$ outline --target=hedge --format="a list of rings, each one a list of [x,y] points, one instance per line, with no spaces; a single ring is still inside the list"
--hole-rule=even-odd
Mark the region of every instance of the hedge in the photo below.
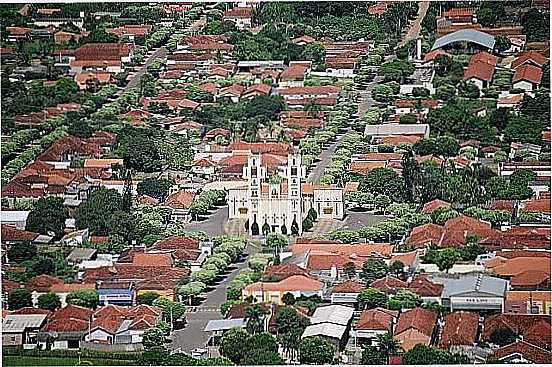
[[[19,356],[40,357],[78,357],[79,355],[83,358],[111,359],[122,360],[136,360],[141,357],[142,352],[102,352],[84,348],[77,350],[65,350],[59,349],[53,350],[25,349],[18,347],[3,347],[2,349],[3,355]]]

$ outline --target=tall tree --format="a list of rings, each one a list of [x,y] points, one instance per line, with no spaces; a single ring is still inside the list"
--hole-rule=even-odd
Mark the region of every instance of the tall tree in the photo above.
[[[64,233],[65,223],[67,216],[67,212],[63,204],[63,198],[49,196],[51,197],[40,198],[36,203],[33,209],[28,216],[26,228],[28,231],[37,232],[43,234],[53,233],[56,237],[60,237]]]

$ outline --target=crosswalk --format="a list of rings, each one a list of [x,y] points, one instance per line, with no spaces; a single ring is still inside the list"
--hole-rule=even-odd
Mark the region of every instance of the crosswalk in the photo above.
[[[219,307],[211,306],[187,306],[186,308],[186,312],[190,313],[203,312],[219,312],[220,310],[220,308]]]

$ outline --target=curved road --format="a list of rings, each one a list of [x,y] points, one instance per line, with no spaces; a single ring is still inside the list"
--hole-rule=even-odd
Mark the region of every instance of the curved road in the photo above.
[[[399,47],[404,45],[411,40],[416,39],[420,32],[421,28],[421,24],[424,18],[429,7],[430,3],[429,1],[424,1],[419,3],[419,9],[417,18],[414,21],[412,25],[411,25],[402,41],[399,43]]]

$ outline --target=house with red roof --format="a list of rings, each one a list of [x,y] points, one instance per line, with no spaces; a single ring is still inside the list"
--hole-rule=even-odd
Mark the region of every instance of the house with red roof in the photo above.
[[[252,23],[253,7],[238,6],[224,12],[222,20],[225,21],[229,21],[234,23],[238,29],[242,30],[244,29],[248,29],[252,27]]]
[[[259,84],[254,84],[244,90],[240,97],[241,100],[250,100],[256,97],[261,96],[265,96],[270,95],[272,89],[271,85],[261,83]]]
[[[435,332],[437,319],[437,314],[432,311],[421,308],[415,308],[401,313],[394,331],[394,337],[395,339],[403,350],[407,351],[419,344],[430,345],[435,336]]]
[[[85,340],[90,342],[102,344],[113,345],[121,344],[125,345],[141,343],[144,331],[157,325],[161,321],[162,311],[159,307],[158,307],[143,304],[131,307],[126,307],[113,305],[109,305],[98,308],[92,315],[92,319],[90,327],[90,332],[86,335]]]
[[[551,320],[549,315],[515,314],[497,314],[486,317],[483,324],[481,339],[488,342],[492,340],[493,334],[499,330],[508,330],[512,332],[524,341],[542,348],[550,350],[552,337],[551,336]]]
[[[538,89],[540,85],[543,75],[542,69],[536,66],[526,63],[516,68],[512,81],[514,89],[522,89],[528,92]]]
[[[41,349],[47,349],[47,347],[51,349],[79,349],[89,329],[92,318],[93,311],[87,308],[69,304],[65,307],[57,310],[51,315],[46,324],[37,335],[38,344]],[[52,334],[57,337],[52,338]]]
[[[152,25],[146,24],[127,24],[116,28],[112,28],[107,30],[108,33],[112,33],[116,35],[120,38],[125,37],[129,37],[130,40],[133,41],[135,37],[140,37],[142,38],[148,35],[152,28]]]
[[[82,72],[80,73],[76,73],[74,79],[77,84],[81,90],[85,90],[91,88],[96,88],[113,82],[114,78],[113,74],[109,72]]]
[[[347,280],[333,286],[331,290],[331,304],[341,304],[345,305],[354,306],[357,304],[357,298],[362,290],[366,289],[366,285],[360,282],[352,280]]]
[[[548,62],[548,59],[539,52],[533,50],[529,50],[521,53],[517,57],[510,65],[511,69],[515,70],[519,67],[526,64],[532,65],[541,68]]]
[[[397,319],[400,311],[384,309],[386,308],[377,307],[369,310],[363,310],[358,321],[351,332],[351,336],[355,338],[357,345],[374,345],[374,342],[377,341],[378,336],[388,333],[393,333],[393,328],[397,321]]]
[[[296,64],[288,67],[280,74],[279,87],[283,88],[294,87],[304,87],[304,81],[307,75],[308,70],[309,70],[308,66],[300,64]]]
[[[473,82],[480,90],[487,87],[491,82],[495,71],[496,61],[496,57],[493,56],[485,52],[481,52],[472,56],[472,57],[464,74],[463,80],[466,81]]]
[[[118,73],[122,71],[125,63],[130,63],[133,53],[133,47],[131,44],[107,43],[88,43],[81,46],[74,52],[75,59],[69,62],[72,72],[76,73],[88,70],[93,70],[97,71],[101,70],[113,73]]]
[[[168,207],[172,210],[171,217],[171,221],[176,222],[187,221],[191,219],[191,216],[189,210],[193,202],[196,195],[195,193],[186,191],[178,191],[170,195],[169,195],[165,201],[164,205]]]
[[[494,351],[493,355],[491,356],[490,360],[497,360],[503,363],[511,364],[528,363],[542,365],[548,365],[552,363],[552,353],[548,350],[523,340],[521,340],[501,347]]]
[[[269,302],[277,304],[282,304],[282,296],[286,293],[292,293],[296,298],[302,296],[312,296],[317,295],[322,297],[325,287],[324,283],[315,279],[302,275],[294,275],[277,282],[264,282],[262,281],[253,283],[245,287],[242,292],[242,298],[245,299],[252,297],[256,302]]]
[[[479,316],[476,312],[460,311],[455,311],[444,316],[443,318],[441,332],[439,338],[439,347],[450,351],[454,353],[461,353],[472,349],[478,340],[479,320]]]
[[[552,296],[549,285],[547,290],[523,291],[509,290],[506,295],[504,310],[505,313],[516,314],[533,314],[548,315],[552,314]]]

